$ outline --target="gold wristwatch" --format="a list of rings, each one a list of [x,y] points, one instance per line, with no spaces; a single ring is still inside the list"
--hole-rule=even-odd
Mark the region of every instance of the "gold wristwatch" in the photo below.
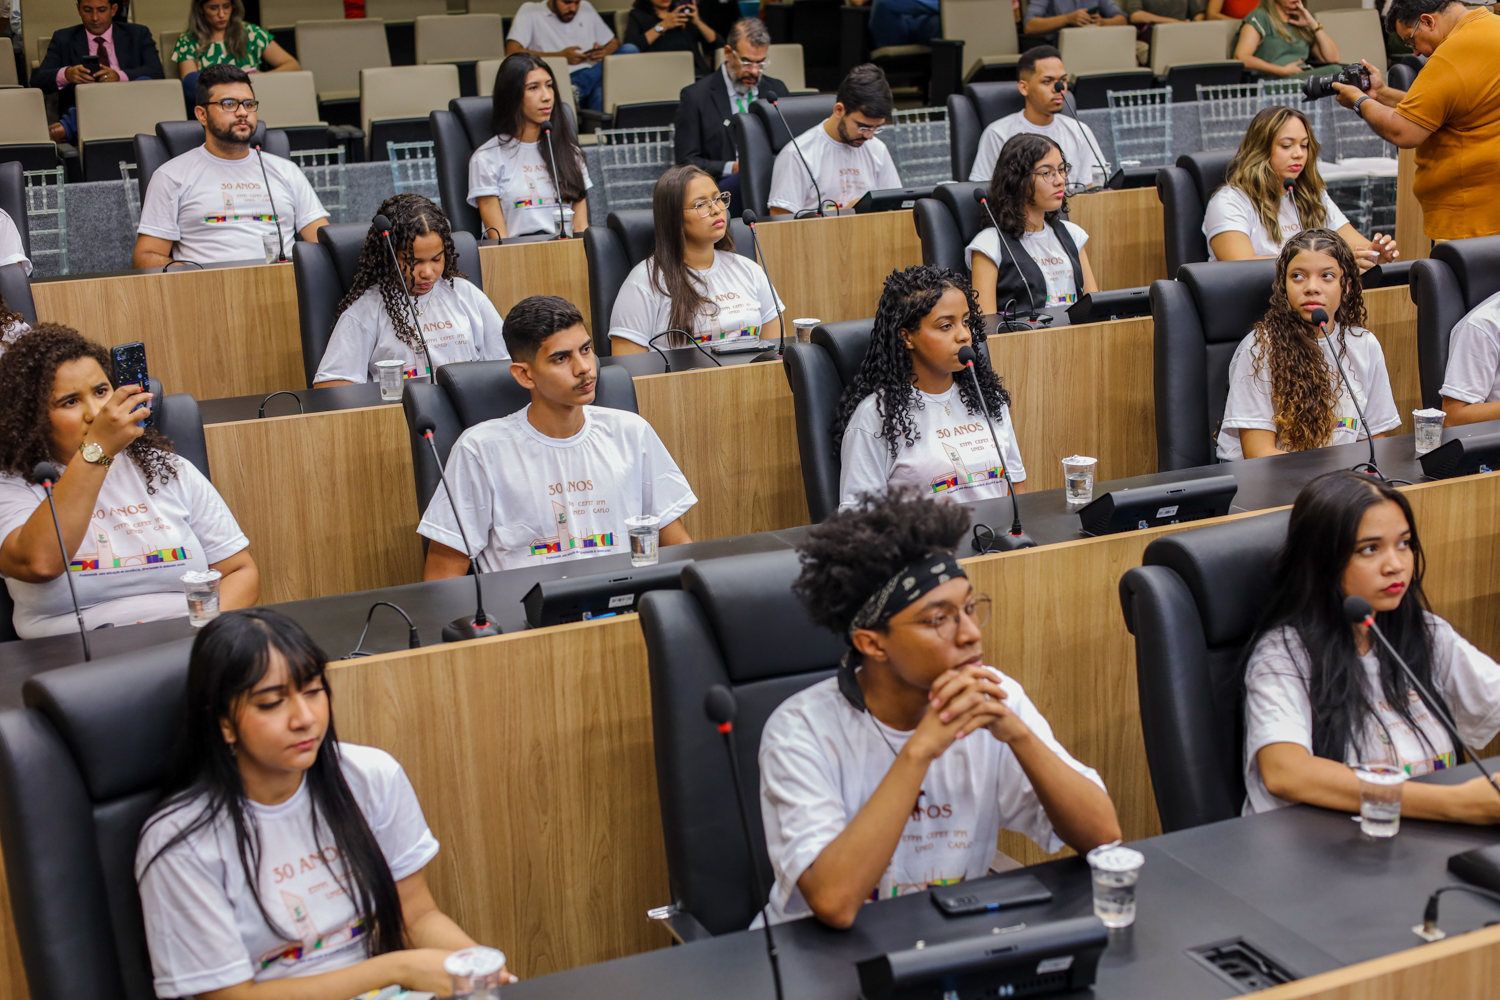
[[[85,442],[80,449],[80,454],[84,461],[104,467],[109,467],[112,463],[113,459],[105,454],[102,446],[95,442]]]

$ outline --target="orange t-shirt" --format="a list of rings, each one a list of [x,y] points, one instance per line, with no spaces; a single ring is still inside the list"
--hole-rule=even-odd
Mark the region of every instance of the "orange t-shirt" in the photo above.
[[[1425,235],[1438,241],[1500,234],[1500,17],[1480,8],[1464,17],[1432,55],[1395,111],[1433,134],[1415,150],[1414,193],[1423,207]]]

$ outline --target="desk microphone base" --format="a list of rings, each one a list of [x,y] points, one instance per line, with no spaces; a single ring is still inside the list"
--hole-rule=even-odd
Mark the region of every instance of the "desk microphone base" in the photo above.
[[[502,630],[496,625],[492,618],[486,625],[476,625],[473,616],[458,619],[444,626],[441,633],[442,641],[447,642],[454,642],[477,638],[502,634]]]

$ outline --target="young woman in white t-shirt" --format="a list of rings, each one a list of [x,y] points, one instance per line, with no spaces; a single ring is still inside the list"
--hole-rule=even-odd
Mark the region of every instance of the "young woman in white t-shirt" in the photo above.
[[[214,569],[221,573],[220,606],[225,609],[248,607],[258,600],[258,571],[246,538],[219,494],[199,469],[173,453],[171,443],[155,428],[140,425],[152,396],[139,385],[113,386],[108,350],[66,327],[42,322],[0,354],[0,397],[8,402],[0,413],[0,568],[15,605],[14,624],[22,639],[77,630],[70,589],[75,591],[87,629],[188,616],[180,578],[185,571]],[[58,522],[66,545],[65,558],[45,493],[32,472],[42,462],[54,463],[62,470],[54,488]]]
[[[480,211],[484,235],[500,238],[540,233],[558,234],[559,215],[574,236],[588,226],[586,195],[591,183],[571,121],[556,94],[557,82],[543,58],[529,52],[518,52],[504,58],[497,71],[493,93],[492,127],[496,134],[473,152],[469,164],[469,192],[466,201]],[[550,144],[542,129],[550,125]]]
[[[1361,789],[1353,768],[1362,764],[1391,764],[1414,776],[1460,764],[1468,748],[1455,746],[1438,715],[1447,712],[1467,747],[1484,747],[1500,730],[1500,667],[1429,610],[1423,588],[1424,558],[1411,508],[1404,494],[1373,476],[1342,470],[1313,479],[1298,495],[1270,586],[1261,622],[1245,651],[1246,813],[1261,812],[1300,802],[1357,814]],[[1481,777],[1459,784],[1407,783],[1400,812],[1407,817],[1478,823],[1500,822],[1500,795]],[[1374,611],[1376,624],[1438,704],[1427,701],[1365,625],[1349,623],[1342,604],[1350,595],[1366,599]]]
[[[1224,185],[1213,195],[1205,211],[1203,231],[1209,243],[1210,260],[1224,261],[1275,257],[1287,238],[1305,229],[1324,228],[1335,231],[1353,248],[1361,273],[1378,263],[1390,263],[1399,257],[1394,238],[1376,232],[1373,240],[1366,240],[1352,225],[1328,195],[1318,169],[1320,146],[1305,114],[1293,108],[1278,105],[1263,109],[1251,120],[1235,158],[1229,164]]]
[[[1332,231],[1321,229],[1296,234],[1281,248],[1269,310],[1237,347],[1229,366],[1227,399],[1217,442],[1217,456],[1223,460],[1261,457],[1379,437],[1401,425],[1381,348],[1374,334],[1363,327],[1366,313],[1352,249]],[[1324,330],[1312,318],[1321,308],[1331,318]],[[1345,386],[1345,377],[1356,396],[1352,401]]]
[[[924,497],[965,502],[1007,496],[1006,478],[1022,493],[1026,476],[1009,411],[1009,396],[983,350],[983,320],[973,291],[955,271],[923,264],[893,274],[886,280],[865,359],[841,397],[832,432],[841,454],[840,509],[856,507],[863,495],[884,493],[890,487],[912,488]],[[974,379],[957,359],[961,348],[975,347]],[[983,393],[983,403],[976,391],[976,380]],[[985,421],[986,406],[994,428]]]
[[[1060,146],[1049,137],[1027,133],[1013,136],[1001,149],[987,192],[988,206],[1004,233],[1003,237],[993,226],[983,229],[964,250],[982,313],[1026,313],[1049,306],[1065,305],[1098,288],[1084,247],[1090,236],[1079,226],[1060,217],[1067,209],[1066,189],[1070,165],[1065,162]]]
[[[654,347],[688,347],[694,340],[701,343],[746,336],[775,341],[781,333],[781,306],[760,264],[735,252],[727,210],[731,194],[721,191],[713,177],[695,165],[678,165],[667,170],[658,181],[652,194],[656,252],[633,268],[620,289],[610,319],[609,334],[612,353],[642,353]]]
[[[373,223],[368,231],[350,290],[339,304],[338,318],[314,378],[315,387],[378,381],[377,361],[400,360],[404,378],[428,377],[441,365],[469,361],[510,359],[502,337],[503,322],[491,300],[461,272],[448,218],[437,205],[421,195],[406,193],[385,199],[376,215],[385,215],[391,225],[390,244]],[[390,254],[392,246],[401,265],[399,274]]]
[[[440,850],[403,768],[385,751],[337,741],[324,655],[299,624],[268,608],[224,614],[204,628],[193,643],[179,727],[159,806],[141,829],[135,868],[157,996],[209,996],[216,1000],[342,1000],[391,985],[444,995],[451,987],[442,965],[448,954],[475,943],[433,900],[423,871]]]

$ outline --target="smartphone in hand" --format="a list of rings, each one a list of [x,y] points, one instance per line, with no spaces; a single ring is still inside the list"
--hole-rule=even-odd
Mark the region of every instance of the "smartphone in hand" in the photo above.
[[[142,391],[147,391],[149,386],[149,374],[144,343],[138,341],[115,346],[110,350],[114,377],[113,382],[116,388],[128,385],[139,385]],[[137,424],[143,428],[152,426],[153,421],[149,404],[142,404],[138,409],[146,409],[145,419]]]

